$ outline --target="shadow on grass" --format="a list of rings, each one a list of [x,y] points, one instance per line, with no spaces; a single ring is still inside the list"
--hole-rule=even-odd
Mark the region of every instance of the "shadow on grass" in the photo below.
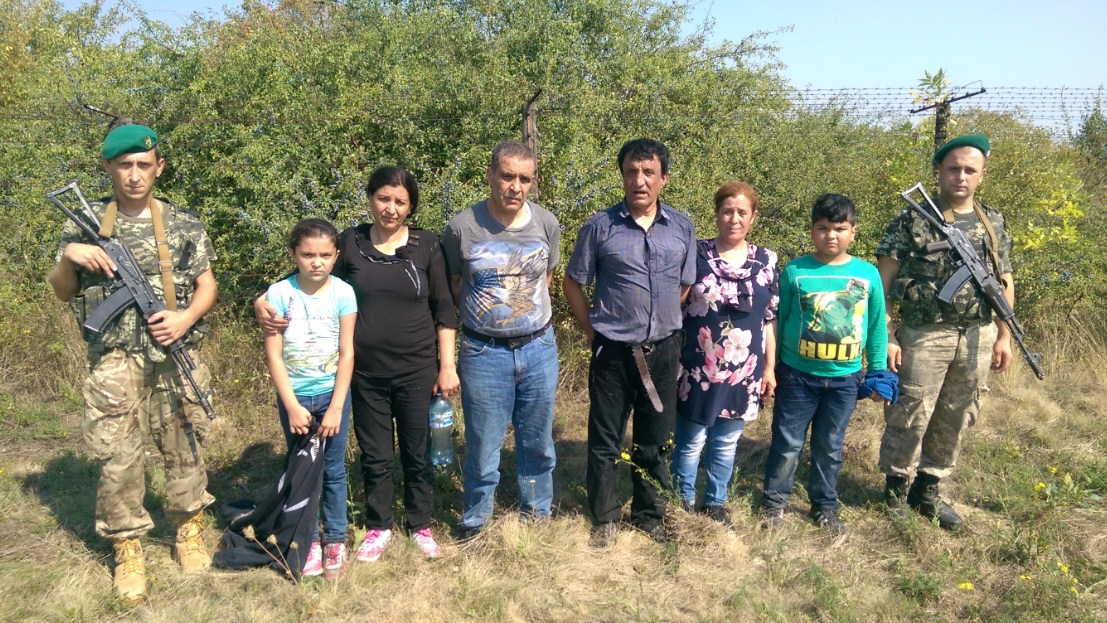
[[[22,490],[38,499],[56,519],[58,526],[86,545],[89,549],[103,553],[110,549],[107,542],[96,536],[94,525],[94,510],[97,484],[99,479],[99,463],[73,450],[69,450],[51,459],[41,471],[29,474],[22,479]]]
[[[209,466],[208,477],[208,490],[216,499],[216,503],[208,510],[218,521],[219,527],[224,528],[222,508],[224,504],[241,500],[252,500],[256,502],[265,499],[275,490],[285,467],[286,457],[283,446],[278,451],[272,442],[257,442],[243,448],[238,458],[232,461],[225,461],[214,467]]]
[[[37,498],[52,514],[60,527],[85,544],[91,550],[106,554],[110,549],[109,543],[95,534],[95,506],[100,467],[99,462],[77,451],[69,450],[52,458],[41,471],[24,476],[21,484],[24,492]],[[269,443],[258,443],[244,449],[239,458],[234,462],[209,471],[209,490],[217,500],[214,508],[209,509],[217,518],[220,503],[246,497],[260,499],[275,485],[283,467],[284,455],[275,455]],[[149,536],[155,539],[172,539],[175,531],[163,512],[164,500],[163,487],[164,478],[160,470],[160,458],[155,451],[148,458],[145,479],[144,505],[156,523]]]

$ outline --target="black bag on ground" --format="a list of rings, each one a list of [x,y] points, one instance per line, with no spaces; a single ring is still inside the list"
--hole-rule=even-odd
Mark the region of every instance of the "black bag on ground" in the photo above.
[[[234,502],[223,507],[229,523],[222,537],[223,548],[214,555],[213,566],[228,569],[238,569],[268,565],[283,574],[286,570],[298,578],[303,570],[316,530],[324,469],[324,440],[314,435],[314,427],[312,432],[299,438],[287,456],[285,469],[273,494],[251,510],[251,502]],[[252,527],[254,539],[244,534]]]

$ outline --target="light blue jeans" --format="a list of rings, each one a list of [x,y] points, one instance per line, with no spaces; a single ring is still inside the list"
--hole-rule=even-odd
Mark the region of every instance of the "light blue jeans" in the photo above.
[[[557,349],[552,327],[548,327],[543,335],[515,350],[466,336],[461,341],[458,370],[462,386],[462,401],[466,449],[463,467],[464,509],[461,526],[466,529],[482,527],[493,515],[495,490],[500,480],[500,456],[508,424],[514,426],[517,482],[522,513],[541,517],[549,515],[553,497],[553,472],[556,460],[552,434],[553,417],[559,365]]]
[[[737,443],[747,422],[739,418],[717,418],[709,428],[677,415],[675,430],[675,445],[671,467],[674,485],[681,501],[695,505],[697,472],[702,453],[705,468],[706,484],[703,501],[704,506],[723,506],[728,499],[728,488],[732,475]]]

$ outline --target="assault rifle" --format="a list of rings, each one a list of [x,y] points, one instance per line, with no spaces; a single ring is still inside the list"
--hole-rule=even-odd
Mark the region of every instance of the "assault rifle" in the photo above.
[[[84,321],[83,328],[92,334],[100,335],[107,325],[132,305],[136,306],[148,327],[151,316],[167,308],[153,289],[130,249],[116,241],[99,235],[100,223],[82,193],[76,181],[62,188],[48,193],[47,197],[55,205],[107,254],[116,266],[109,294]],[[215,413],[208,399],[208,392],[203,391],[192,373],[197,366],[186,349],[183,336],[167,347],[168,353],[173,360],[179,373],[178,382],[183,378],[196,397],[199,404],[209,419],[215,419]],[[194,429],[187,417],[183,417],[183,426],[194,458],[200,462]],[[80,203],[81,215],[66,205],[59,197],[71,192]]]
[[[927,245],[925,249],[929,252],[946,250],[957,268],[953,275],[943,286],[938,295],[941,302],[951,303],[956,293],[969,282],[983,295],[990,308],[1006,326],[1030,368],[1039,380],[1044,379],[1044,374],[1038,363],[1041,354],[1031,354],[1024,343],[1025,333],[1004,293],[1004,287],[979,256],[972,244],[961,230],[945,222],[941,212],[927,193],[920,182],[901,194],[913,210],[933,226],[945,239]],[[926,208],[912,197],[916,192],[921,196]]]

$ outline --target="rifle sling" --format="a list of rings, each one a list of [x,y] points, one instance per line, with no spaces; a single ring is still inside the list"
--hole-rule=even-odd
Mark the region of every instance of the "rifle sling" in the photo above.
[[[166,308],[171,311],[177,310],[173,277],[173,269],[164,222],[164,204],[156,198],[151,197],[150,211],[153,227]],[[110,201],[106,208],[99,233],[101,237],[110,238],[113,232],[118,209],[116,201]]]

